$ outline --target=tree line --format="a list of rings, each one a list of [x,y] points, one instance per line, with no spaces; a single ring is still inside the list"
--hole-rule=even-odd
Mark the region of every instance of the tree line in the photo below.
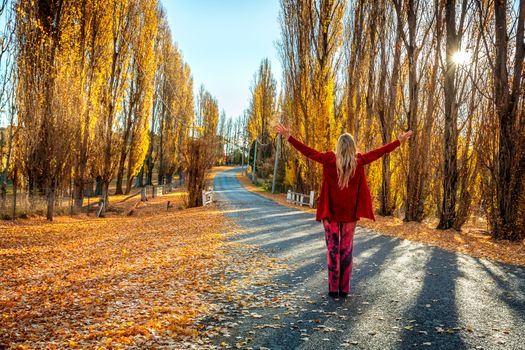
[[[249,136],[253,146],[255,138],[266,140],[271,133],[270,125],[278,121],[288,124],[297,136],[313,147],[322,150],[332,150],[340,133],[351,132],[357,140],[360,150],[365,151],[394,140],[399,129],[415,131],[406,148],[369,167],[367,177],[375,189],[380,215],[397,215],[405,220],[418,222],[435,217],[439,229],[460,229],[471,217],[485,217],[494,237],[515,240],[525,237],[525,92],[523,61],[525,57],[524,29],[525,1],[441,0],[428,1],[416,0],[347,1],[343,0],[280,0],[281,37],[278,46],[283,68],[282,93],[277,97],[274,79],[268,61],[263,60],[253,85],[248,125]],[[305,192],[320,189],[321,168],[284,147],[282,157],[285,164],[277,173],[277,181],[283,186]],[[277,139],[271,137],[269,150],[258,156],[258,176],[265,177],[270,175],[266,165],[273,163]]]
[[[139,186],[170,183],[175,175],[191,172],[192,153],[197,142],[217,143],[218,104],[216,100],[202,87],[195,107],[191,70],[173,39],[164,10],[158,1],[142,0],[91,0],[69,1],[64,0],[18,1],[1,0],[0,7],[3,27],[0,57],[0,107],[6,124],[0,138],[0,177],[1,205],[5,207],[9,181],[16,187],[27,189],[30,201],[43,196],[47,199],[47,218],[52,220],[57,194],[67,191],[74,197],[74,211],[81,211],[86,193],[97,192],[108,203],[111,182],[115,181],[115,194],[129,193],[133,185]],[[210,167],[219,151],[215,148],[206,148],[200,166],[205,173]],[[199,196],[188,204],[198,206]],[[205,177],[199,176],[196,181],[205,182]],[[193,191],[203,187],[199,182]]]

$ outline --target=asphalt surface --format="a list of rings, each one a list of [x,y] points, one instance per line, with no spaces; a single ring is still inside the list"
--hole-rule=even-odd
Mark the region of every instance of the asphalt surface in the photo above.
[[[287,262],[291,267],[272,278],[280,293],[290,296],[298,303],[291,313],[280,312],[279,322],[275,321],[276,310],[262,307],[255,311],[263,317],[256,319],[240,313],[233,317],[234,326],[227,338],[218,338],[214,341],[250,339],[243,347],[279,349],[411,349],[415,348],[434,349],[525,349],[525,268],[507,265],[451,252],[423,244],[381,235],[373,231],[358,227],[354,239],[354,260],[350,296],[346,299],[333,299],[328,297],[325,243],[322,225],[315,221],[312,214],[286,207],[244,189],[235,178],[238,168],[216,175],[214,183],[218,199],[226,208],[225,213],[248,231],[233,238],[237,242],[257,245],[269,255]],[[279,324],[279,328],[255,327],[273,322]],[[248,293],[259,293],[255,288]]]

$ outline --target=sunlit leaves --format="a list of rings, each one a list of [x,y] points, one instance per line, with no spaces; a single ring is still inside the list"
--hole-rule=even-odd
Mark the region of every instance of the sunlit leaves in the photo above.
[[[216,209],[205,210],[201,208],[184,211],[160,212],[155,210],[144,216],[100,219],[76,219],[60,218],[52,225],[39,220],[18,224],[0,223],[0,283],[3,287],[0,291],[0,314],[3,331],[0,335],[0,342],[29,348],[66,347],[92,348],[96,345],[109,347],[131,345],[149,347],[168,342],[173,343],[200,334],[194,320],[206,313],[209,307],[201,293],[213,289],[211,274],[224,270],[225,258],[221,249],[223,237],[221,233],[225,219]]]

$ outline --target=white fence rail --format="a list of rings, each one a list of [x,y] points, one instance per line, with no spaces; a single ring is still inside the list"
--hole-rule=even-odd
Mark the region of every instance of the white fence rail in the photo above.
[[[314,207],[314,196],[315,192],[311,190],[309,195],[308,195],[301,193],[292,192],[291,190],[288,190],[287,195],[287,202],[289,203],[296,204],[301,206],[305,205],[309,205],[310,209]]]
[[[212,204],[214,195],[213,188],[208,188],[208,191],[203,190],[202,193],[202,198],[203,206],[205,206],[208,204]]]
[[[173,191],[174,186],[172,184],[168,184],[164,185],[155,185],[151,186],[149,185],[141,188],[141,200],[143,201],[147,201],[149,197],[150,198],[154,198],[162,196],[168,194]]]

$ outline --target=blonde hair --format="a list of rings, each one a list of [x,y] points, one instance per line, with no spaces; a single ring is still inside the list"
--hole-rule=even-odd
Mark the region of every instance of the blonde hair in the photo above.
[[[336,156],[336,165],[338,177],[338,183],[340,188],[344,188],[348,186],[349,181],[354,175],[357,166],[356,153],[356,148],[354,139],[352,135],[348,133],[343,133],[339,138],[337,143],[335,152]]]

